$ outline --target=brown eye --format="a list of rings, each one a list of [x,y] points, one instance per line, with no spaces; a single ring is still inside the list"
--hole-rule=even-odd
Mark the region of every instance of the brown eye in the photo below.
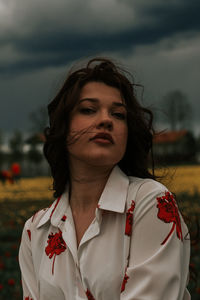
[[[119,112],[115,112],[114,114],[113,112],[113,117],[114,115],[117,119],[124,120],[126,119],[126,114],[124,113]]]
[[[80,113],[87,115],[95,113],[95,110],[91,108],[81,108],[80,111]]]

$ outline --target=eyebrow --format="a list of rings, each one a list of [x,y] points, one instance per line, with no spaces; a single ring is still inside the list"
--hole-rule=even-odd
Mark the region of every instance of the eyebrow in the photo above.
[[[99,101],[99,99],[97,98],[84,98],[80,100],[79,103],[79,104],[85,101],[88,101],[94,103],[98,103]],[[126,105],[124,103],[118,102],[112,102],[112,105],[115,106],[120,107],[124,107],[126,110]]]

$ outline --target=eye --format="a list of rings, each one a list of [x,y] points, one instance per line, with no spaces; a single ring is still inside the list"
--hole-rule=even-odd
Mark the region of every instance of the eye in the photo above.
[[[91,108],[86,108],[88,107],[84,108],[80,108],[79,112],[80,110],[80,113],[87,115],[92,114],[96,112],[95,109]]]
[[[122,120],[126,120],[126,113],[119,112],[115,112],[111,114],[118,119]]]

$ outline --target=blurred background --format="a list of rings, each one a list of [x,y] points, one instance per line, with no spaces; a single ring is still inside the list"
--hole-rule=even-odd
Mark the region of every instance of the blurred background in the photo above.
[[[183,213],[194,220],[200,216],[200,103],[199,99],[200,91],[200,20],[199,16],[200,4],[199,0],[169,0],[165,2],[161,0],[34,0],[0,0],[0,226],[0,299],[21,299],[21,290],[17,256],[21,232],[25,220],[37,210],[50,204],[53,199],[51,188],[52,184],[49,168],[42,153],[44,139],[43,130],[48,124],[47,111],[46,107],[62,85],[67,73],[72,66],[95,56],[104,56],[115,60],[134,75],[135,84],[143,85],[144,89],[137,87],[137,94],[142,104],[153,110],[155,116],[154,125],[158,133],[154,139],[154,151],[158,175],[162,176],[162,180],[176,195]],[[199,275],[197,273],[200,268],[199,254],[199,243],[193,243],[191,265],[193,281],[189,284],[193,299],[199,299],[200,291]],[[195,230],[191,224],[191,231]]]

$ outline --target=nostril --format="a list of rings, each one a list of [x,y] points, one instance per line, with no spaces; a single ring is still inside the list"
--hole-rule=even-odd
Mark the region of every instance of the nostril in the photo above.
[[[103,127],[108,129],[112,129],[113,125],[111,121],[104,121],[100,122],[98,127]]]

